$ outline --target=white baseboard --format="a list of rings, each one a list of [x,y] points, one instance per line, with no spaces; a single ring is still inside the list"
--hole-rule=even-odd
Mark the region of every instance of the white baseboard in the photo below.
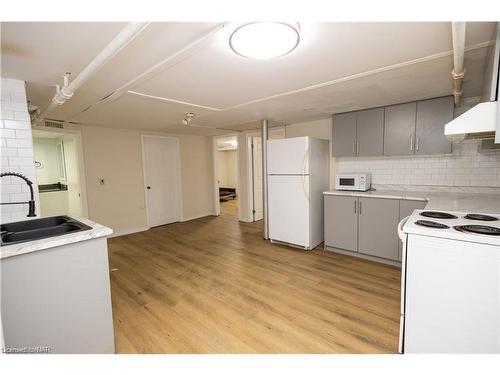
[[[180,221],[183,222],[189,221],[204,217],[210,216],[214,216],[215,214],[212,212],[207,212],[209,213],[204,213],[187,216],[188,217],[183,216]]]
[[[108,237],[109,238],[117,237],[130,234],[136,233],[144,231],[151,229],[147,227],[135,227],[137,228],[125,229],[114,231],[113,230],[113,234]]]

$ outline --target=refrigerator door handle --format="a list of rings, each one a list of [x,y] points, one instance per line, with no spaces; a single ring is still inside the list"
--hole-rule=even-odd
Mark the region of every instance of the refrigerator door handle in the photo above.
[[[309,197],[309,190],[307,185],[305,176],[307,173],[306,174],[306,169],[309,159],[309,154],[310,150],[308,149],[307,149],[304,155],[302,166],[302,182],[304,194],[308,202],[310,200]]]
[[[309,154],[310,150],[308,149],[307,149],[304,154],[303,160],[302,163],[302,175],[309,174],[309,172],[306,172],[308,161],[309,163]]]

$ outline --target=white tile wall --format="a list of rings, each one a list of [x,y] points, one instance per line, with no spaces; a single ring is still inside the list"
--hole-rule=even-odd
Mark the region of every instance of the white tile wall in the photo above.
[[[479,153],[478,148],[480,144],[480,140],[470,140],[453,144],[453,154],[426,156],[391,157],[355,158],[342,158],[338,159],[337,171],[342,172],[352,171],[371,172],[372,176],[372,183],[376,185],[418,185],[484,187],[500,187],[500,152]]]
[[[30,118],[28,111],[24,81],[2,78],[0,87],[1,95],[0,140],[1,172],[17,172],[26,176],[34,183],[35,197],[37,204],[37,213],[39,212],[38,195],[38,189],[36,183],[36,175],[34,166],[32,136]],[[2,177],[0,181],[1,196],[0,201],[5,202],[26,201],[30,200],[29,188],[23,180],[16,177]],[[0,205],[2,223],[26,219],[28,205]]]

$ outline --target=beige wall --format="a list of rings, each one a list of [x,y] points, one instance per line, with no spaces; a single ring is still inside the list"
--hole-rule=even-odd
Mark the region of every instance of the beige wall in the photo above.
[[[238,167],[237,150],[225,150],[217,152],[218,156],[218,174],[219,186],[221,187],[238,188]]]
[[[171,134],[155,132],[146,132],[138,130],[91,126],[76,127],[81,130],[85,165],[89,218],[104,225],[111,227],[117,235],[145,229],[147,225],[143,176],[141,134],[171,136],[179,139],[180,151],[183,220],[213,214],[213,181],[212,148],[211,138],[202,136]],[[104,179],[104,185],[99,184],[100,179]]]

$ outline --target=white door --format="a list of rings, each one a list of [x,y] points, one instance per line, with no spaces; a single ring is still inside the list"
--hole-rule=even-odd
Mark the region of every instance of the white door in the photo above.
[[[64,149],[64,155],[66,170],[66,180],[68,188],[68,212],[73,215],[80,216],[82,215],[81,208],[81,196],[78,165],[78,158],[76,150],[76,144],[75,140],[63,141]]]
[[[279,176],[273,175],[268,177],[269,224],[269,239],[281,241],[305,247],[310,247],[309,221],[309,176],[295,176],[285,175]]]
[[[267,161],[268,174],[309,174],[308,156],[309,144],[309,137],[299,137],[293,138],[272,140],[268,140]]]
[[[252,146],[252,156],[253,198],[254,221],[258,221],[263,219],[263,185],[262,162],[262,148],[261,137],[256,136],[251,138]]]
[[[179,154],[179,147],[177,139],[165,137],[142,136],[143,148],[144,178],[146,193],[146,200],[149,226],[152,227],[163,225],[179,221],[180,217],[180,187]]]

